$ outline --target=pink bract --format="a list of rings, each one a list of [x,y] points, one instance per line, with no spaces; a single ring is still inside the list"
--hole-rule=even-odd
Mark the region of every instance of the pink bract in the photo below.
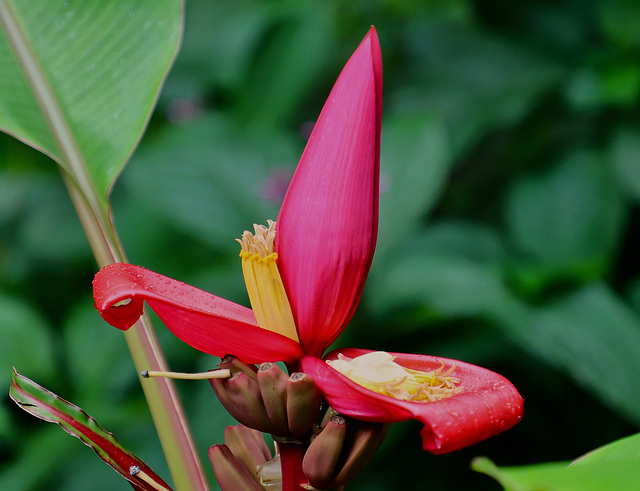
[[[104,319],[115,327],[125,330],[132,326],[142,314],[144,300],[176,337],[200,351],[221,357],[229,353],[237,354],[246,363],[260,363],[268,361],[293,361],[303,354],[300,344],[286,337],[257,327],[253,312],[247,308],[183,283],[134,265],[118,263],[102,268],[93,281],[95,305]]]
[[[436,455],[460,449],[486,439],[512,427],[522,419],[523,401],[519,393],[509,381],[497,373],[457,360],[414,354],[390,353],[396,357],[395,362],[406,368],[428,372],[440,368],[443,360],[447,369],[455,364],[455,370],[451,375],[461,380],[462,391],[448,398],[433,402],[409,402],[378,394],[355,383],[329,366],[325,361],[306,355],[299,361],[301,370],[312,376],[330,405],[338,412],[358,419],[377,422],[395,422],[412,419],[418,420],[424,424],[421,434],[423,441],[423,449]],[[371,351],[362,349],[347,348],[331,351],[324,360],[337,359],[339,352],[350,358],[355,358]]]
[[[382,102],[382,61],[377,35],[373,27],[345,66],[328,98],[311,135],[286,195],[277,221],[276,250],[279,256],[279,268],[292,308],[300,339],[307,353],[319,357],[345,328],[357,307],[373,256],[377,237],[379,177],[379,150]]]

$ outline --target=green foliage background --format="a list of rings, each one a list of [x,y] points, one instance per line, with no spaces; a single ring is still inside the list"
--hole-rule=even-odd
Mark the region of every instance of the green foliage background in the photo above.
[[[378,455],[351,489],[501,489],[492,479],[469,470],[470,459],[483,454],[501,466],[572,459],[598,446],[633,433],[640,427],[640,263],[637,258],[640,190],[640,8],[631,0],[553,1],[351,1],[188,1],[184,44],[144,139],[113,190],[115,221],[130,261],[247,305],[235,238],[252,225],[274,218],[309,131],[342,65],[373,23],[381,40],[385,72],[380,236],[377,254],[360,308],[338,345],[447,356],[485,366],[508,377],[525,397],[525,420],[511,431],[464,451],[437,457],[421,452],[418,423],[396,424]],[[90,282],[97,267],[54,163],[6,135],[0,135],[0,385],[8,389],[11,366],[86,410],[165,478],[169,475],[121,333],[102,322],[92,306]],[[112,490],[127,485],[75,439],[20,412],[5,395],[0,406],[0,489]],[[222,442],[224,425],[232,424],[205,381],[178,384],[203,457],[209,445]],[[179,371],[213,368],[217,361],[180,343],[156,323],[170,365]]]

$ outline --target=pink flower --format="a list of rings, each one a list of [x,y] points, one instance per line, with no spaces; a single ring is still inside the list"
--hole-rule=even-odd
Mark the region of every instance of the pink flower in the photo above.
[[[367,387],[368,366],[358,384],[322,360],[323,353],[348,325],[358,304],[374,253],[378,224],[379,152],[382,97],[382,65],[377,33],[372,27],[341,73],[319,117],[285,197],[277,222],[243,234],[241,258],[252,310],[134,265],[114,264],[100,270],[94,281],[94,301],[103,318],[119,329],[127,329],[140,317],[145,300],[175,335],[197,349],[221,357],[229,353],[248,363],[282,361],[311,375],[333,408],[346,415],[370,421],[389,422],[415,418],[426,424],[422,434],[425,449],[437,453],[459,449],[510,428],[522,417],[522,399],[514,387],[500,375],[465,363],[446,360],[446,397],[431,403],[395,397],[398,390],[406,392],[404,380],[395,379],[378,393],[373,391],[381,374],[410,368],[418,371],[418,381],[408,389],[409,397],[440,390],[427,380],[440,368],[439,359],[418,355],[395,354],[396,360],[379,367]],[[340,352],[350,359],[369,352],[345,348]],[[337,353],[329,353],[327,360],[337,358]]]

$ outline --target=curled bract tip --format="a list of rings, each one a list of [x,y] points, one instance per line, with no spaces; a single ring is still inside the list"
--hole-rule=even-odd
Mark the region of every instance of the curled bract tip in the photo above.
[[[106,321],[115,327],[125,330],[132,326],[143,313],[143,303],[147,303],[174,334],[183,341],[199,350],[222,358],[228,353],[232,353],[246,363],[274,362],[278,361],[291,362],[299,358],[303,352],[300,344],[285,336],[259,328],[253,312],[247,308],[178,281],[134,265],[119,263],[102,268],[96,275],[93,282],[95,306]]]

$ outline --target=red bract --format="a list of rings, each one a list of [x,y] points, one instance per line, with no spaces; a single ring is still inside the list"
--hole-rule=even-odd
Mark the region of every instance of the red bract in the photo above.
[[[311,135],[286,195],[277,221],[276,248],[279,259],[278,267],[291,304],[300,340],[308,354],[320,356],[348,324],[358,304],[373,256],[377,237],[379,156],[382,95],[382,62],[376,31],[372,28],[343,70],[326,103]]]
[[[522,399],[513,385],[500,375],[480,367],[456,360],[422,355],[391,353],[395,357],[395,362],[406,368],[427,372],[440,368],[442,363],[447,367],[456,366],[451,375],[461,380],[462,391],[450,397],[438,401],[424,403],[404,401],[373,392],[357,384],[330,367],[325,361],[306,355],[300,361],[301,370],[310,375],[322,389],[329,404],[338,412],[363,420],[378,422],[394,422],[412,419],[418,420],[425,425],[421,433],[423,441],[423,449],[436,454],[445,453],[463,448],[495,435],[515,425],[522,417]],[[371,351],[359,349],[348,348],[333,351],[326,356],[325,360],[336,359],[339,353],[351,358],[357,357]]]
[[[290,338],[259,328],[251,310],[247,308],[188,285],[137,266],[119,263],[110,265],[99,271],[93,282],[95,305],[104,319],[116,328],[126,330],[134,324],[142,314],[143,301],[147,302],[170,330],[181,340],[199,350],[220,357],[233,353],[247,363],[259,363],[269,361],[293,362],[303,354],[301,346]]]
[[[464,389],[445,400],[436,402],[408,402],[372,392],[345,378],[320,359],[326,349],[346,327],[357,307],[373,256],[377,234],[379,154],[382,90],[382,62],[376,31],[372,28],[343,69],[321,113],[289,188],[276,223],[275,252],[268,239],[273,237],[264,227],[264,241],[243,245],[243,269],[256,274],[249,288],[259,306],[263,298],[269,298],[275,309],[267,308],[254,316],[251,310],[189,286],[132,265],[118,264],[106,267],[97,274],[94,283],[95,303],[105,320],[122,330],[130,327],[142,313],[142,305],[145,300],[175,335],[197,349],[218,356],[230,353],[247,363],[282,360],[292,367],[297,366],[311,374],[332,406],[345,415],[372,421],[389,422],[416,418],[424,423],[423,437],[425,449],[437,453],[454,450],[484,439],[512,426],[522,417],[522,400],[513,386],[502,377],[486,370],[459,362],[455,373]],[[396,355],[400,364],[423,370],[435,359],[418,355]],[[289,337],[266,329],[285,322],[289,325],[292,316],[295,324]],[[258,326],[256,317],[264,319],[269,325]]]

